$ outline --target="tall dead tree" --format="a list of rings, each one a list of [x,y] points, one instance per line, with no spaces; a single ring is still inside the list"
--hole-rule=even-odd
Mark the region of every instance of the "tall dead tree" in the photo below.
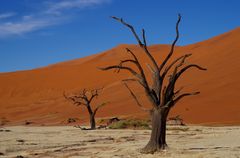
[[[203,68],[196,64],[185,64],[186,59],[192,55],[190,54],[183,55],[177,58],[171,62],[168,61],[172,56],[174,52],[175,46],[179,38],[179,25],[181,20],[181,16],[179,13],[178,19],[176,23],[176,36],[172,44],[168,55],[164,58],[160,64],[156,61],[150,52],[148,48],[145,36],[145,31],[146,30],[142,29],[142,40],[136,32],[133,26],[127,23],[121,18],[111,17],[128,28],[133,34],[137,41],[139,46],[150,60],[152,62],[148,65],[151,75],[152,76],[146,76],[146,72],[142,65],[139,61],[137,55],[128,48],[126,48],[126,52],[130,54],[132,58],[125,60],[120,61],[119,65],[114,65],[99,69],[105,70],[109,70],[113,69],[118,71],[125,70],[129,72],[133,75],[133,78],[123,80],[124,84],[129,91],[132,96],[135,100],[138,106],[145,110],[146,110],[138,100],[136,96],[133,92],[128,86],[127,81],[135,81],[141,85],[144,89],[147,97],[151,103],[152,107],[151,109],[146,109],[150,112],[152,119],[152,130],[150,139],[148,143],[142,150],[143,153],[153,153],[160,150],[167,148],[166,139],[166,123],[169,112],[176,104],[179,101],[185,97],[195,95],[201,92],[193,92],[181,93],[182,89],[176,90],[175,86],[177,81],[185,72],[191,68],[196,68],[200,70],[207,70]],[[126,63],[130,63],[136,65],[135,70],[131,67],[126,65]],[[152,84],[150,85],[148,80],[152,79]],[[146,77],[152,77],[149,79]]]
[[[94,109],[92,107],[92,101],[99,96],[99,93],[100,89],[88,90],[84,89],[77,94],[71,95],[72,96],[67,96],[65,93],[63,94],[66,99],[70,101],[75,105],[80,106],[85,106],[87,109],[89,115],[90,123],[90,129],[96,129],[96,125],[95,116],[98,110],[105,105],[107,104],[105,103],[103,103],[99,105]]]

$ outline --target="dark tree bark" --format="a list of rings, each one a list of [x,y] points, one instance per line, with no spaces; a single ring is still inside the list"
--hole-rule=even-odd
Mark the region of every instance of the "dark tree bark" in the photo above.
[[[166,143],[164,139],[164,123],[163,125],[164,116],[162,115],[163,111],[161,110],[154,110],[152,113],[152,131],[150,139],[144,150],[147,152],[152,152],[159,149],[164,148],[164,143]]]
[[[172,44],[169,52],[165,59],[159,65],[151,54],[148,48],[146,40],[145,29],[142,30],[142,41],[136,32],[133,26],[125,22],[122,18],[111,17],[122,24],[128,28],[132,33],[136,39],[140,48],[141,48],[146,56],[150,59],[151,63],[147,64],[151,74],[150,79],[147,79],[146,73],[138,59],[136,55],[130,49],[126,48],[127,53],[129,53],[132,57],[132,59],[122,60],[118,65],[114,65],[102,68],[99,69],[104,70],[117,70],[116,72],[123,70],[130,72],[133,76],[133,78],[123,80],[124,84],[129,91],[131,95],[134,99],[139,107],[145,111],[150,112],[152,119],[152,130],[151,137],[148,143],[142,150],[143,153],[153,153],[160,150],[167,148],[166,137],[166,123],[168,115],[170,111],[178,101],[187,96],[195,95],[201,92],[183,93],[181,95],[182,88],[178,90],[175,90],[175,85],[180,76],[190,68],[196,68],[200,70],[207,70],[195,64],[185,65],[185,60],[192,55],[188,54],[176,58],[173,62],[169,63],[169,60],[172,56],[174,52],[176,44],[179,38],[179,25],[181,20],[181,16],[179,13],[178,19],[176,23],[176,36]],[[136,96],[133,92],[129,87],[127,83],[131,81],[139,83],[144,89],[146,95],[148,99],[151,103],[152,107],[151,109],[144,108],[144,107],[138,100]],[[125,63],[131,63],[136,66],[136,70],[128,66],[125,66]],[[147,82],[152,79],[153,83],[151,85]],[[169,78],[165,77],[169,75]]]
[[[85,89],[83,90],[77,94],[69,96],[68,97],[65,93],[63,94],[66,99],[70,101],[75,105],[79,106],[82,105],[86,107],[89,115],[90,127],[91,131],[92,130],[96,129],[96,125],[95,116],[98,110],[105,105],[107,104],[105,103],[103,103],[99,105],[94,109],[93,110],[91,104],[93,100],[99,96],[99,93],[100,89],[97,89],[88,91]]]
[[[150,139],[148,143],[141,151],[144,153],[154,153],[155,151],[159,151],[163,149],[166,149],[167,145],[166,140],[166,123],[169,110],[169,108],[165,108],[163,109],[159,109],[153,110],[151,116],[152,116],[151,121],[152,119],[152,130]]]
[[[90,121],[91,129],[96,129],[96,127],[95,116],[94,115],[90,115]]]

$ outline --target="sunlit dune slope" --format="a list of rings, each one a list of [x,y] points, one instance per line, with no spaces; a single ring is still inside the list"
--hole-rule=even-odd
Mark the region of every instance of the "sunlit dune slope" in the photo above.
[[[97,68],[115,64],[119,64],[120,60],[125,59],[130,56],[126,53],[125,48],[129,48],[137,54],[145,69],[147,71],[146,63],[151,63],[138,46],[134,45],[120,45],[107,51],[91,56],[61,63],[42,68],[31,70],[0,74],[0,120],[9,120],[8,124],[22,124],[26,121],[30,121],[36,124],[44,124],[48,125],[55,124],[66,124],[68,118],[78,118],[81,123],[87,121],[88,116],[84,108],[74,106],[63,98],[63,92],[70,93],[86,88],[99,88],[104,87],[100,97],[93,103],[96,105],[102,102],[109,102],[105,107],[99,110],[97,117],[101,118],[114,116],[125,117],[135,117],[148,118],[148,114],[140,110],[137,106],[125,87],[121,84],[121,79],[131,77],[131,74],[123,71],[116,73],[112,71],[102,71]],[[180,115],[186,123],[203,124],[240,124],[240,82],[240,28],[205,41],[190,45],[177,47],[173,57],[177,57],[189,52],[193,54],[186,63],[196,63],[208,69],[208,71],[201,71],[194,69],[189,70],[178,82],[178,87],[184,86],[184,91],[202,91],[198,96],[189,97],[179,102],[170,114],[172,116]],[[170,48],[168,45],[154,45],[149,47],[155,58],[160,62],[166,55]],[[149,103],[140,87],[134,83],[129,85],[136,93],[145,106],[149,108]]]

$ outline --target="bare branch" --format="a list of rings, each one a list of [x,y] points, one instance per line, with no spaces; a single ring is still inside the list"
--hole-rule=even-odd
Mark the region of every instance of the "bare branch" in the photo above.
[[[109,66],[104,68],[100,68],[98,69],[105,70],[118,69],[126,70],[133,74],[135,76],[139,76],[134,70],[128,67],[119,65],[112,65],[114,66]]]
[[[174,52],[174,50],[177,40],[178,42],[179,36],[179,24],[181,20],[181,16],[179,13],[178,18],[178,20],[176,24],[176,35],[175,39],[172,44],[171,47],[170,51],[165,59],[159,67],[159,72],[161,72],[161,71],[167,62],[170,58]]]
[[[142,34],[144,45],[147,46],[146,38],[145,31],[146,30],[142,29]]]
[[[134,82],[134,81],[139,83],[144,89],[145,87],[145,86],[142,82],[141,80],[134,78],[129,78],[121,80],[124,82],[130,82],[130,81]]]
[[[139,80],[135,78],[129,78],[121,80],[124,82],[133,81],[139,82]]]
[[[142,42],[138,36],[133,26],[125,22],[122,18],[118,18],[118,17],[113,16],[110,18],[112,18],[118,21],[129,28],[138,42],[140,44],[138,45],[143,45]]]
[[[174,96],[176,96],[182,91],[184,87],[179,88],[175,93],[174,91]]]
[[[175,82],[174,80],[177,80],[177,76],[176,78],[178,69],[180,67],[184,64],[185,60],[188,56],[184,56],[180,62],[176,65],[174,70],[173,71],[172,75],[169,76],[171,76],[170,79],[171,80],[173,80]]]
[[[151,73],[155,73],[155,72],[150,64],[146,63],[147,67],[150,71]]]
[[[167,67],[165,69],[162,75],[161,76],[161,81],[163,82],[168,72],[171,68],[173,66],[179,61],[181,60],[181,62],[177,65],[175,67],[172,74],[170,75],[169,84],[167,88],[168,93],[167,94],[168,96],[163,96],[166,97],[162,99],[165,100],[165,99],[170,97],[170,95],[176,95],[173,93],[174,87],[174,83],[170,83],[173,82],[175,82],[174,79],[176,75],[178,68],[184,64],[186,58],[190,56],[191,56],[191,54],[187,54],[185,55],[184,55],[180,57],[175,60]],[[162,87],[163,86],[161,83],[160,88],[160,92],[161,94]],[[160,97],[162,95],[160,94],[159,94]],[[164,94],[165,95],[165,92],[163,92]],[[165,102],[163,101],[162,101],[163,103]],[[171,94],[170,92],[171,90]]]
[[[125,86],[129,91],[132,96],[136,102],[137,104],[142,110],[147,111],[149,112],[150,110],[143,107],[143,106],[138,100],[136,96],[125,82],[122,83],[125,85]]]
[[[136,56],[130,49],[126,48],[127,52],[131,54],[135,60],[135,62],[133,63],[135,63],[137,67],[140,72],[141,76],[140,81],[141,81],[143,86],[145,87],[147,91],[150,91],[149,85],[147,81],[146,76],[142,67],[139,62],[138,58]]]
[[[146,78],[144,71],[137,58],[133,52],[129,49],[127,47],[127,50],[134,58],[136,62],[136,64],[140,72],[141,76],[140,81],[139,79],[140,84],[144,87],[148,97],[150,97],[150,101],[151,100],[157,104],[160,102],[159,96],[158,96],[160,80],[159,82],[159,71],[154,71],[153,69],[152,76],[154,81],[152,87],[152,89],[150,89],[149,85]]]
[[[110,66],[105,68],[99,68],[102,70],[119,69],[119,70],[124,69],[130,71],[133,75],[139,79],[140,80],[137,80],[145,89],[147,92],[148,93],[150,94],[151,92],[147,81],[146,78],[144,71],[138,60],[136,56],[130,49],[126,48],[127,52],[131,54],[134,59],[135,60],[129,59],[121,61],[119,65]],[[137,67],[140,73],[141,74],[139,74],[131,68],[126,66],[122,66],[123,63],[127,63],[128,62],[134,63]]]
[[[151,87],[152,89],[152,91],[155,97],[156,102],[159,103],[160,103],[161,97],[161,92],[162,80],[160,76],[158,70],[157,72],[154,70],[153,69],[151,66],[152,65],[147,64],[147,66],[151,73],[152,78],[152,82],[153,82]]]
[[[173,106],[179,101],[183,98],[187,96],[190,96],[200,94],[200,92],[193,92],[191,93],[185,93],[179,96],[174,100],[173,99],[173,103],[170,105]]]
[[[143,87],[147,89],[147,91],[150,91],[149,88],[144,72],[137,58],[131,50],[127,49],[128,52],[133,56],[135,60],[127,60],[121,61],[119,65],[110,66],[105,68],[99,68],[102,70],[118,69],[121,70],[121,69],[130,71],[133,75],[139,79],[138,81]],[[126,62],[131,62],[135,64],[138,68],[140,72],[140,74],[139,74],[131,68],[126,66],[121,66],[123,65],[121,64]]]
[[[137,41],[140,47],[143,48],[144,51],[150,59],[154,65],[155,69],[158,70],[158,66],[155,59],[153,57],[148,50],[146,43],[145,35],[145,31],[143,29],[143,35],[144,45],[143,43],[140,39],[135,30],[133,26],[125,22],[122,18],[117,18],[119,17],[112,16],[112,18],[116,20],[129,28],[133,34]]]
[[[135,54],[128,48],[126,48],[126,51],[131,54],[135,61],[139,64],[139,61]]]
[[[183,61],[183,63],[186,58],[191,56],[193,54],[187,54],[185,55],[184,55],[180,57],[175,60],[167,67],[165,69],[162,75],[162,78],[164,78],[168,72],[172,67],[173,66],[179,61],[179,60],[184,59]]]
[[[136,64],[136,61],[131,59],[126,59],[128,60],[121,60],[120,64],[118,65],[121,65],[125,63],[129,63],[127,62],[132,63]]]
[[[143,43],[140,39],[135,30],[133,26],[125,22],[122,18],[112,17],[114,19],[121,23],[129,28],[134,35],[136,39],[137,40],[139,45],[144,51],[147,56],[148,56],[152,63],[154,67],[154,71],[153,75],[155,78],[154,77],[154,82],[153,87],[152,85],[153,90],[157,95],[153,96],[151,96],[153,94],[148,85],[147,80],[143,78],[143,82],[147,82],[143,84],[147,85],[146,86],[146,91],[151,97],[154,101],[155,99],[156,103],[158,103],[160,99],[159,97],[160,91],[159,87],[161,80],[159,73],[160,73],[157,62],[156,61],[149,51],[147,45],[145,36],[145,32],[144,28],[142,31],[143,41]],[[155,96],[156,96],[158,97],[156,98]]]
[[[106,105],[108,103],[103,103],[99,105],[95,108],[95,109],[93,113],[94,117],[95,116],[97,111],[102,107]]]
[[[147,64],[149,70],[150,70],[153,83],[150,87],[146,78],[145,72],[143,69],[136,56],[130,49],[126,48],[128,53],[130,53],[134,59],[129,59],[121,61],[119,65],[116,65],[101,69],[103,70],[118,69],[118,72],[123,69],[131,72],[136,78],[126,79],[122,81],[134,81],[139,83],[143,86],[148,99],[152,102],[153,108],[162,108],[166,106],[170,107],[173,101],[177,101],[181,98],[185,96],[196,94],[197,93],[186,93],[176,100],[173,100],[180,94],[181,89],[175,91],[175,84],[177,80],[184,72],[190,68],[194,67],[203,70],[207,70],[195,64],[191,64],[184,67],[185,61],[186,58],[191,56],[191,54],[187,54],[179,57],[171,62],[168,66],[166,66],[173,54],[175,50],[176,44],[179,38],[179,27],[181,20],[181,16],[179,13],[178,18],[176,25],[176,35],[174,41],[172,42],[170,50],[165,58],[159,66],[156,61],[148,49],[146,38],[145,30],[142,28],[142,39],[140,39],[133,26],[125,22],[122,18],[111,17],[121,23],[125,26],[128,27],[133,34],[137,41],[139,45],[143,50],[146,55],[147,55],[151,62],[150,64]],[[139,107],[142,107],[137,98],[125,82],[124,83],[125,87],[126,86],[130,93],[137,103]],[[132,63],[136,65],[139,71],[134,71],[135,69],[122,65],[125,63]],[[169,78],[168,84],[164,86],[165,82],[165,75],[166,77],[173,67],[173,70]]]
[[[77,98],[79,97],[73,96],[67,96],[64,90],[63,95],[66,100],[67,100],[72,102],[73,104],[78,106],[79,105],[85,105],[86,107],[87,104],[85,100],[81,99]]]
[[[169,108],[170,104],[171,106],[171,101],[168,101],[167,103],[162,106],[160,106],[161,109],[168,108]]]
[[[184,63],[184,58],[179,64],[175,66],[175,68],[172,73],[169,77],[169,82],[167,86],[165,88],[164,86],[163,92],[164,90],[163,95],[164,93],[163,98],[162,104],[163,103],[161,106],[165,106],[166,102],[167,102],[171,101],[174,95],[174,92],[175,84],[177,80],[176,76],[178,68]]]
[[[166,94],[167,87],[165,85],[164,87],[161,94],[162,102],[161,100],[161,105],[159,106],[163,106],[165,104]]]
[[[194,67],[200,70],[208,70],[205,68],[203,68],[196,64],[191,64],[189,65],[188,65],[181,69],[176,75],[176,79],[178,79],[181,75],[182,74],[187,70]]]
[[[176,66],[172,74],[169,79],[169,82],[167,87],[166,92],[164,96],[164,102],[169,101],[173,99],[175,95],[174,91],[175,87],[175,85],[178,79],[184,72],[190,68],[195,67],[201,70],[207,70],[195,64],[191,64],[186,66],[179,71],[177,73],[178,68],[183,65],[185,59],[183,58],[181,62]]]
[[[93,99],[99,95],[98,92],[98,90],[94,90],[96,91],[91,91],[91,96],[89,100],[89,105],[91,103]]]

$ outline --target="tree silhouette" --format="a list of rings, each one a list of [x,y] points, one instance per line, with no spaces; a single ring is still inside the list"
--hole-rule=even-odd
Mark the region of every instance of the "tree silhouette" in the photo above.
[[[66,99],[70,101],[75,105],[80,106],[85,106],[87,109],[89,115],[90,125],[91,126],[90,129],[96,129],[96,127],[95,116],[98,110],[105,105],[107,104],[105,103],[103,103],[99,105],[94,109],[92,107],[92,101],[99,96],[99,93],[100,89],[96,89],[90,90],[83,89],[83,90],[76,94],[68,96],[65,93],[63,94]]]
[[[130,54],[132,58],[125,60],[120,61],[119,65],[114,65],[102,68],[99,69],[104,70],[111,70],[113,69],[118,71],[125,70],[129,72],[133,75],[133,78],[123,80],[124,84],[140,108],[146,111],[149,111],[151,115],[152,125],[152,130],[150,139],[148,143],[141,151],[144,153],[153,153],[160,150],[167,148],[166,137],[166,123],[169,112],[174,106],[179,101],[185,97],[195,95],[201,92],[193,92],[181,93],[183,88],[176,90],[175,86],[177,81],[185,72],[191,68],[196,68],[200,70],[207,70],[203,68],[196,64],[185,65],[185,60],[192,55],[190,54],[186,54],[177,58],[170,63],[166,66],[174,52],[175,46],[179,38],[179,25],[181,20],[181,16],[179,13],[178,18],[176,25],[176,36],[172,44],[169,52],[165,59],[159,64],[154,58],[150,52],[147,45],[145,34],[145,30],[142,28],[142,41],[136,32],[133,26],[127,23],[121,18],[115,17],[111,17],[122,24],[128,28],[132,32],[138,43],[138,44],[145,54],[150,60],[151,62],[148,67],[152,76],[146,76],[146,70],[144,70],[142,65],[139,61],[137,56],[128,48],[126,48],[126,52]],[[151,103],[151,109],[144,108],[128,85],[128,81],[135,81],[141,85],[144,88],[146,96]],[[133,68],[126,65],[126,63],[132,63],[137,67]],[[150,86],[148,80],[152,79],[153,82]],[[166,77],[169,76],[169,78]]]

